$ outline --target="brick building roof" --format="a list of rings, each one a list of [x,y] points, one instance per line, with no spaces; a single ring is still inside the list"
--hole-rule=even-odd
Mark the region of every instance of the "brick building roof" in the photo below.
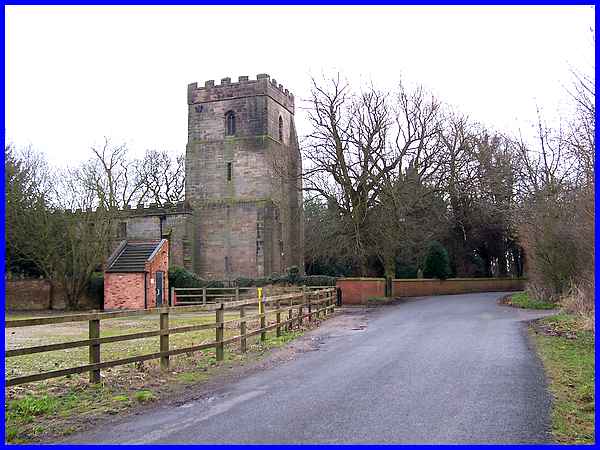
[[[139,272],[145,272],[145,264],[160,246],[163,241],[158,240],[154,241],[134,242],[126,242],[117,256],[112,260],[107,268],[106,272],[122,272],[126,273]]]

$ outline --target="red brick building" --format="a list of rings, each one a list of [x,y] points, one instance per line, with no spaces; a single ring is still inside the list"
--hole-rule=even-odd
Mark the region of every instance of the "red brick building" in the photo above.
[[[122,241],[107,263],[104,275],[104,309],[143,309],[168,305],[168,285],[169,245],[166,239],[151,241]]]

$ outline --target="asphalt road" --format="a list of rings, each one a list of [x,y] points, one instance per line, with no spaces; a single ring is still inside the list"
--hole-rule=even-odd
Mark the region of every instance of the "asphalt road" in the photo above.
[[[525,321],[545,314],[496,305],[501,293],[429,297],[376,309],[370,312],[354,311],[326,321],[323,326],[303,338],[311,350],[297,354],[292,360],[232,383],[214,395],[176,407],[163,407],[127,418],[113,425],[72,437],[68,442],[101,443],[532,443],[549,442],[550,402],[541,365],[529,345]]]

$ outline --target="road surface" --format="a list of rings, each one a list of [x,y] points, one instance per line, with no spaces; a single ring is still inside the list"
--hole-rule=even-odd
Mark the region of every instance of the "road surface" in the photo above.
[[[548,313],[521,310],[496,304],[501,292],[422,298],[369,310],[356,309],[333,318],[292,345],[307,347],[291,360],[225,385],[219,391],[180,406],[163,406],[136,416],[129,416],[98,429],[70,437],[69,443],[447,443],[527,443],[550,442],[549,427],[550,397],[547,391],[542,367],[528,341],[525,321]]]

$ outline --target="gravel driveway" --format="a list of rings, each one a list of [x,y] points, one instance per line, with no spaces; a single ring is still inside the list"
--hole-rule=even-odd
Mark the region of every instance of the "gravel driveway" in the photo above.
[[[179,406],[163,406],[136,416],[126,417],[100,429],[70,437],[69,442],[102,443],[535,443],[550,442],[549,425],[550,397],[547,391],[542,367],[529,344],[525,321],[550,314],[546,312],[520,310],[498,305],[497,300],[504,293],[483,293],[419,298],[369,310],[348,309],[292,344],[297,353],[290,360],[224,386],[216,392]]]

